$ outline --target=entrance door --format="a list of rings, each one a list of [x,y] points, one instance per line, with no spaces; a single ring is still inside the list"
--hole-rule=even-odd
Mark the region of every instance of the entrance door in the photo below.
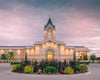
[[[50,61],[54,59],[54,52],[51,50],[47,50],[46,55],[46,59]]]

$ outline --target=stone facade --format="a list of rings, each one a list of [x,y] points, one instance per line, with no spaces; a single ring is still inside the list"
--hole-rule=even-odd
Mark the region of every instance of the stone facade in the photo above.
[[[50,17],[47,23],[44,27],[44,40],[42,41],[36,41],[34,45],[35,46],[0,46],[0,57],[2,53],[7,54],[8,54],[9,50],[10,51],[14,52],[14,59],[15,57],[17,61],[17,59],[20,60],[24,60],[25,58],[25,53],[27,53],[28,57],[28,59],[39,60],[46,59],[50,60],[54,59],[61,60],[67,59],[65,60],[72,60],[73,58],[73,54],[76,53],[76,57],[79,58],[83,55],[86,55],[87,54],[89,58],[90,54],[90,50],[86,47],[82,46],[65,46],[65,43],[61,41],[57,41],[56,38],[56,30],[55,25],[52,24],[51,18]]]

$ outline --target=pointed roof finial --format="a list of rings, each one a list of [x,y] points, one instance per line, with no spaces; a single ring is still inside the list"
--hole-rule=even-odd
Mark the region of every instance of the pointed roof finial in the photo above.
[[[51,18],[51,14],[49,14],[49,18]]]

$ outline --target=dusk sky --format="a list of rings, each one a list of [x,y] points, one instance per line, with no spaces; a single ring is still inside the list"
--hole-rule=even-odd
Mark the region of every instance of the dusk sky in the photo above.
[[[49,18],[49,14],[51,14],[51,17],[52,21],[56,28],[56,39],[59,41],[64,41],[66,44],[66,46],[82,46],[89,47],[89,50],[90,48],[92,54],[97,53],[95,54],[100,54],[100,0],[0,0],[0,46],[33,46],[35,42],[36,41],[40,41],[44,39],[44,35],[43,33],[44,29],[44,25],[46,25]]]

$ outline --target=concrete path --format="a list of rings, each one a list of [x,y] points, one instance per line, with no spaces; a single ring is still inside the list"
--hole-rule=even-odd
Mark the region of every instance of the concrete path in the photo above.
[[[81,74],[69,75],[45,75],[41,74],[43,75],[33,74],[24,74],[14,73],[10,71],[8,71],[8,69],[10,69],[11,69],[8,65],[8,68],[6,66],[5,68],[7,68],[7,72],[6,70],[5,72],[5,70],[0,73],[0,80],[100,80],[100,67],[97,67],[89,66],[89,72]]]

